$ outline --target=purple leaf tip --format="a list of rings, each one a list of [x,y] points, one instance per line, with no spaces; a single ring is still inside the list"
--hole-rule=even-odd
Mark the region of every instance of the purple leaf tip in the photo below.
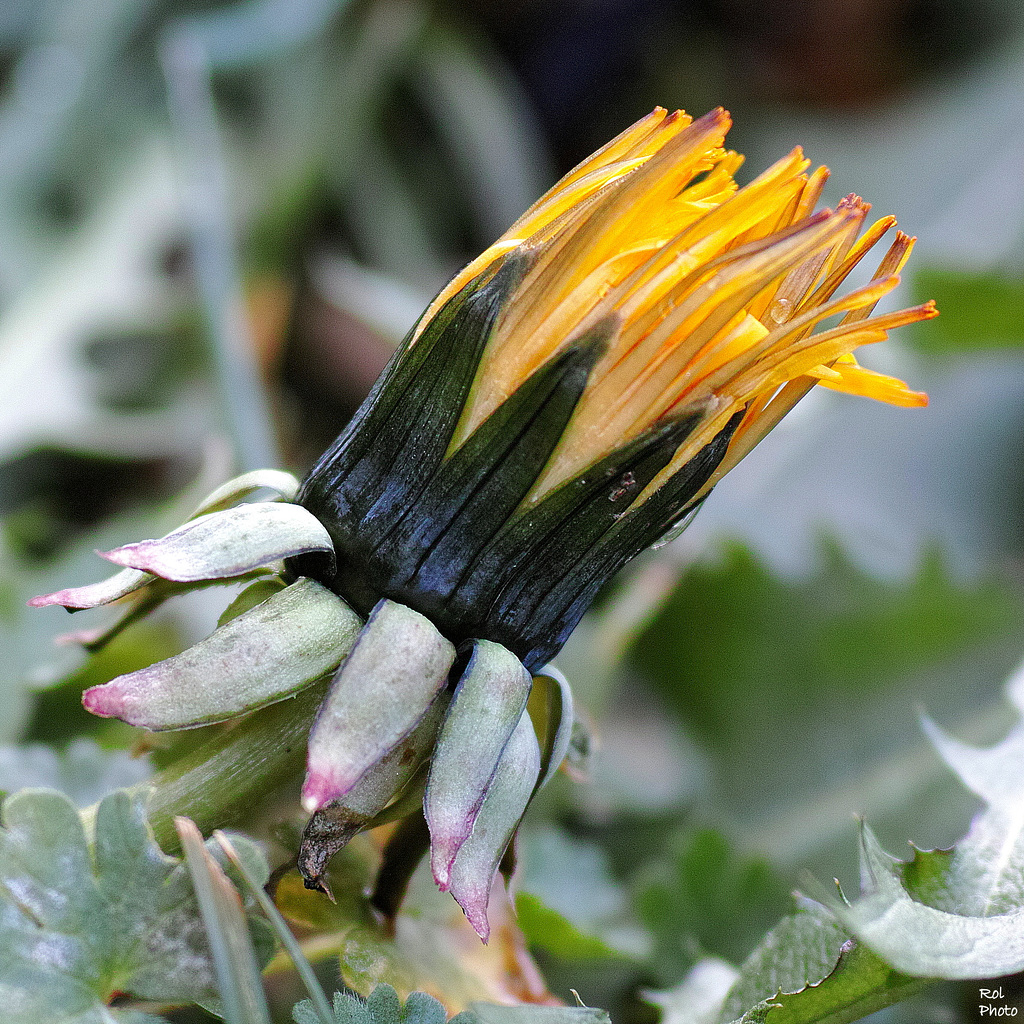
[[[82,696],[82,702],[87,711],[101,717],[122,717],[125,713],[126,709],[121,695],[116,688],[111,688],[110,684],[104,684],[85,690]]]

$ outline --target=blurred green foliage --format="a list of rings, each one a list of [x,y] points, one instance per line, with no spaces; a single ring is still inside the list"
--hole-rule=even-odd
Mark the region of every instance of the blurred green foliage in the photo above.
[[[926,538],[912,572],[869,573],[847,550],[843,526],[871,509],[814,524],[811,569],[785,572],[740,530],[716,535],[698,559],[671,549],[651,555],[643,587],[617,589],[583,627],[599,663],[571,680],[606,741],[589,786],[565,783],[536,806],[520,844],[518,929],[508,919],[488,951],[467,940],[455,905],[418,877],[394,936],[379,924],[364,895],[380,851],[364,836],[334,863],[335,907],[304,891],[286,864],[295,851],[295,793],[244,810],[242,821],[282,870],[277,899],[321,973],[388,1007],[387,1020],[423,1019],[423,988],[453,1011],[475,1000],[545,999],[547,988],[569,1003],[573,987],[625,1024],[655,1019],[640,992],[695,979],[688,971],[718,956],[734,995],[701,1018],[691,989],[665,1013],[666,1024],[708,1024],[750,1011],[757,1000],[828,975],[847,933],[818,907],[789,914],[802,869],[849,879],[855,870],[854,812],[866,813],[888,843],[955,844],[976,807],[919,734],[920,706],[972,741],[992,741],[1011,720],[1001,684],[1024,653],[1024,497],[1006,483],[1019,479],[1024,305],[1020,164],[1019,4],[860,4],[852,31],[840,5],[615,5],[435,5],[407,0],[308,3],[286,0],[220,5],[107,0],[100,4],[9,2],[0,13],[0,660],[0,789],[49,784],[91,801],[198,747],[211,733],[193,730],[131,767],[135,731],[84,714],[80,690],[175,651],[210,630],[230,599],[173,602],[159,622],[137,625],[89,661],[50,640],[80,620],[23,607],[27,597],[101,573],[92,551],[173,526],[207,483],[230,476],[229,406],[240,385],[224,377],[218,315],[238,311],[289,466],[299,471],[332,439],[431,290],[517,216],[555,173],[656,102],[698,109],[730,102],[753,169],[797,143],[836,167],[841,186],[887,201],[922,241],[908,272],[915,299],[937,298],[943,316],[912,333],[893,357],[955,399],[944,415],[964,427],[922,467],[943,481],[969,463],[999,492],[1003,544],[981,543],[969,573],[962,552],[932,537],[934,493],[910,487],[900,515]],[[860,947],[814,1004],[810,988],[768,1020],[849,1020],[917,987]],[[162,47],[185,31],[204,41],[199,99],[212,113],[212,144],[194,150],[197,109],[170,128]],[[195,225],[222,228],[216,264],[224,288],[200,297]],[[999,40],[985,64],[944,63],[945,81],[901,96],[940,55],[962,62],[965,41]],[[935,990],[934,1018],[953,1024],[972,1019],[976,984]],[[274,1024],[292,1019],[294,973],[280,958],[266,978]],[[914,894],[940,888],[953,855],[919,855],[905,873]],[[811,410],[792,430],[821,435],[840,474],[857,437],[834,435]],[[508,1017],[536,1024],[605,1019],[599,1011],[543,1009]],[[119,1006],[127,1019],[210,1020],[204,1010]],[[212,209],[187,196],[198,169],[220,183]],[[788,479],[776,437],[756,455]],[[838,479],[821,476],[790,500],[809,503]],[[987,538],[969,501],[948,514]],[[901,436],[933,436],[936,420],[924,412]],[[915,1020],[920,1003],[887,1009],[886,1024]],[[337,1020],[378,1018],[343,997]],[[807,955],[779,958],[810,922]],[[102,1020],[113,982],[89,994]],[[900,435],[865,456],[882,468]],[[963,382],[990,371],[979,390]],[[480,1019],[505,1024],[495,1007]]]
[[[952,357],[1002,347],[1016,347],[1024,343],[1024,280],[1003,274],[990,273],[984,274],[925,269],[914,276],[914,295],[935,299],[941,311],[941,317],[925,331],[910,332],[911,340],[926,353]]]
[[[721,831],[699,827],[679,837],[669,855],[651,866],[640,882],[635,904],[642,921],[656,937],[651,966],[661,986],[676,984],[701,957],[715,956],[736,964],[742,961],[766,931],[790,908],[790,890],[784,879],[763,858],[738,855]]]

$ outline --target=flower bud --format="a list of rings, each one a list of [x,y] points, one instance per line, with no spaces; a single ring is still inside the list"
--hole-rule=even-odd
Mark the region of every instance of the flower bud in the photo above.
[[[311,733],[302,804],[311,814],[298,859],[308,885],[327,892],[327,861],[358,830],[424,805],[425,820],[410,819],[394,833],[404,844],[382,869],[393,898],[430,838],[435,879],[449,889],[482,939],[488,937],[487,905],[498,865],[530,800],[558,769],[573,745],[575,717],[569,683],[548,665],[602,587],[633,557],[687,522],[713,488],[816,384],[904,406],[924,406],[928,397],[856,363],[855,349],[884,340],[891,329],[937,315],[932,303],[875,315],[875,305],[895,288],[915,240],[899,231],[866,284],[841,294],[846,278],[896,222],[889,216],[864,227],[870,206],[856,195],[815,213],[828,174],[795,149],[741,189],[734,178],[743,158],[724,148],[730,119],[720,108],[697,120],[656,109],[570,172],[437,294],[358,412],[302,484],[273,469],[244,475],[210,494],[187,524],[162,538],[125,545],[103,556],[127,568],[103,583],[59,591],[29,602],[77,609],[118,602],[126,609],[114,626],[75,636],[93,650],[174,592],[256,575],[289,584],[182,654],[85,692],[86,707],[156,730],[222,720],[289,695],[326,672],[336,671]],[[283,499],[230,506],[261,487]]]

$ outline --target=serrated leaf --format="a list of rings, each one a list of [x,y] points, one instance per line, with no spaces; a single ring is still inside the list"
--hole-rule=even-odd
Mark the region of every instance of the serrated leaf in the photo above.
[[[958,776],[965,786],[991,806],[1017,809],[1024,801],[1024,726],[1015,727],[999,744],[989,748],[977,748],[961,742],[948,735],[926,717],[921,721],[924,730],[944,761]]]
[[[949,913],[915,900],[903,883],[903,863],[892,858],[881,849],[871,832],[865,828],[862,834],[862,872],[866,880],[863,896],[850,906],[836,904],[834,911],[852,933],[897,970],[920,977],[951,979],[985,979],[1024,971],[1024,908],[992,916]]]
[[[909,864],[887,856],[866,826],[862,832],[862,897],[850,906],[837,906],[836,912],[854,934],[889,963],[908,974],[949,979],[996,977],[1024,970],[1024,725],[1017,725],[1002,741],[987,748],[973,748],[945,734],[927,719],[923,724],[938,751],[967,787],[985,800],[988,806],[974,818],[967,836],[950,851],[917,852]],[[1024,684],[1019,673],[1008,685],[1009,699],[1024,712]]]
[[[738,980],[730,991],[719,1016],[721,1022],[733,1021],[755,1004],[780,992],[797,992],[811,985],[818,984],[834,970],[843,944],[849,937],[835,919],[820,905],[807,901],[793,914],[784,918],[770,930],[742,966]]]
[[[1024,772],[1020,756],[1024,740],[1024,727],[1018,726],[1000,743],[986,749],[975,749],[946,736],[928,721],[925,726],[943,757],[973,791],[987,799],[990,805],[976,817],[967,836],[950,851],[917,851],[909,864],[888,856],[867,827],[862,829],[861,854],[862,895],[852,905],[835,898],[829,900],[830,914],[818,904],[808,902],[769,933],[745,964],[719,1015],[720,1024],[737,1019],[763,999],[779,1004],[764,1011],[767,1024],[845,1023],[911,995],[935,979],[986,979],[1024,970],[1024,887],[1022,863]],[[1019,675],[1009,685],[1010,701],[1024,711],[1024,677]]]
[[[5,799],[0,837],[0,986],[10,1024],[49,1024],[56,1019],[82,1024],[113,1020],[107,1004],[116,993],[129,993],[141,999],[177,1003],[216,998],[213,964],[189,875],[183,863],[161,852],[147,826],[143,803],[121,790],[103,799],[96,815],[95,838],[89,842],[78,814],[66,796],[53,791],[29,790]],[[238,840],[251,867],[266,878],[266,863],[253,843]]]
[[[379,984],[366,1000],[336,991],[333,1002],[333,1024],[445,1024],[447,1017],[444,1006],[425,992],[412,992],[403,1004],[395,989],[386,984]],[[452,1018],[451,1024],[610,1024],[610,1018],[605,1011],[584,1006],[574,1007],[544,1006],[531,1004],[512,1006],[476,1002],[471,1009]],[[296,1024],[323,1024],[312,1003],[306,1000],[293,1007],[293,1016]]]
[[[898,973],[877,956],[853,941],[833,916],[820,905],[804,899],[796,913],[784,919],[769,932],[741,968],[740,975],[718,1015],[719,1022],[756,1021],[766,1024],[845,1024],[907,997],[927,983]]]
[[[766,999],[746,1012],[735,1024],[766,1024],[768,1013],[778,1005],[773,1000]]]
[[[930,982],[909,977],[891,969],[885,962],[861,945],[851,942],[843,947],[834,970],[818,983],[808,985],[793,993],[779,992],[756,1005],[740,1019],[763,1021],[767,1024],[846,1024],[908,998]]]
[[[333,1000],[333,1024],[445,1024],[448,1016],[442,1004],[425,992],[412,992],[403,1004],[394,988],[386,984],[379,984],[366,1000],[341,992],[335,992]],[[306,1000],[293,1007],[293,1017],[297,1024],[325,1024],[311,1002]]]
[[[991,916],[1011,913],[1024,906],[1024,823],[1021,812],[992,807],[976,817],[967,836],[951,850],[924,851],[915,849],[912,861],[902,866],[903,883],[912,898],[936,909],[956,914],[974,916]]]

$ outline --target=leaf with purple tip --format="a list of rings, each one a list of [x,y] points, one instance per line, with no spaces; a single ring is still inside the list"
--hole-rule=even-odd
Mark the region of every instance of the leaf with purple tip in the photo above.
[[[491,886],[503,854],[511,840],[534,791],[541,767],[541,754],[530,716],[524,712],[506,746],[478,814],[471,834],[463,843],[456,857],[449,876],[449,891],[462,908],[477,934],[486,942],[490,931],[487,912]]]
[[[431,865],[435,879],[442,890],[446,889],[451,866],[462,844],[470,834],[502,754],[524,710],[531,689],[531,678],[519,660],[503,646],[486,640],[477,640],[468,664],[459,682],[440,734],[430,770],[424,807],[431,838]]]
[[[456,651],[426,617],[403,605],[385,599],[374,608],[352,651],[334,679],[310,737],[307,775],[302,794],[304,808],[311,812],[348,794],[364,775],[418,725],[445,684]]]
[[[371,768],[345,797],[331,802],[314,812],[304,828],[298,858],[298,865],[307,887],[331,894],[324,877],[330,859],[362,829],[380,823],[373,820],[389,805],[394,797],[401,795],[400,803],[405,804],[405,794],[409,790],[410,801],[418,803],[422,796],[423,776],[421,769],[435,743],[440,725],[449,704],[448,694],[442,690],[437,696],[418,726],[375,765]]]
[[[131,543],[100,555],[118,565],[149,572],[168,580],[187,582],[235,576],[275,561],[301,553],[320,552],[333,561],[333,545],[327,531],[316,517],[298,505],[275,502],[260,502],[206,514],[190,521],[162,538]]]
[[[116,718],[153,730],[180,729],[221,721],[279,700],[334,670],[351,648],[361,627],[361,620],[339,597],[311,579],[302,579],[217,629],[212,635],[178,655],[87,690],[83,695],[84,706],[96,715]]]
[[[93,608],[118,600],[140,589],[153,581],[154,576],[147,572],[132,568],[126,568],[102,581],[80,587],[66,588],[52,593],[31,598],[27,603],[31,607],[42,607],[57,605],[74,610]]]

